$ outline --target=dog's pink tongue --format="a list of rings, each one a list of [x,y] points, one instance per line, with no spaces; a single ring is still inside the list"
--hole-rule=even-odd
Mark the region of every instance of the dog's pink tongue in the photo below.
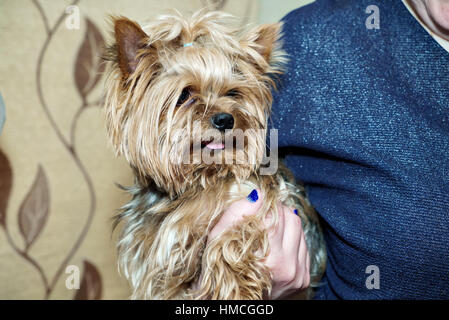
[[[215,150],[216,149],[224,149],[224,144],[222,143],[217,143],[211,142],[206,145],[207,148]]]

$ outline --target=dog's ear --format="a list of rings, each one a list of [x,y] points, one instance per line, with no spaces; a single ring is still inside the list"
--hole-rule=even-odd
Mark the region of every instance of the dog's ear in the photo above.
[[[148,40],[148,36],[137,23],[125,18],[119,18],[114,20],[114,29],[116,42],[118,62],[123,75],[126,78],[130,76],[135,70],[139,61],[139,50],[146,47],[146,40]]]
[[[253,31],[253,35],[255,36],[254,43],[258,45],[256,49],[259,53],[268,63],[271,59],[273,51],[275,50],[280,37],[280,33],[282,28],[282,23],[275,23],[273,24],[265,24],[258,27]]]
[[[266,72],[269,67],[278,63],[277,59],[281,54],[281,46],[280,42],[282,26],[282,23],[274,23],[272,24],[263,24],[251,30],[245,35],[241,41],[242,45],[247,46],[259,54],[259,56],[255,56],[254,54],[249,54],[252,60],[261,68]],[[260,57],[264,59],[261,62]]]

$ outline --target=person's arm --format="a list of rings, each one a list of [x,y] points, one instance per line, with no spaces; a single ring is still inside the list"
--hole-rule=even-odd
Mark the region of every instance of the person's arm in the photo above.
[[[269,299],[275,299],[282,298],[302,289],[306,289],[310,284],[310,259],[305,240],[300,218],[294,213],[292,209],[285,206],[279,206],[279,223],[277,229],[269,232],[268,234],[270,250],[265,262],[272,274],[272,291]],[[255,202],[245,199],[233,203],[224,213],[220,220],[212,230],[208,236],[208,242],[238,223],[247,215],[253,215],[257,213],[263,203],[263,195],[258,192],[258,198]],[[264,225],[268,226],[271,221],[267,220]]]

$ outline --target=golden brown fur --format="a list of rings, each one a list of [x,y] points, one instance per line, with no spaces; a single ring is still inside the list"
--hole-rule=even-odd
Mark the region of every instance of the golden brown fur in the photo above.
[[[273,75],[281,72],[285,58],[279,43],[281,24],[264,25],[248,31],[233,27],[233,18],[223,13],[201,11],[186,19],[177,13],[163,16],[142,30],[138,24],[125,18],[114,18],[114,43],[109,49],[107,57],[110,62],[110,73],[107,81],[106,104],[107,127],[114,149],[125,157],[135,171],[136,185],[129,190],[134,196],[117,217],[116,224],[123,224],[118,246],[120,266],[133,286],[133,298],[162,299],[204,298],[221,299],[258,299],[270,297],[271,276],[263,262],[269,251],[267,231],[261,228],[261,221],[268,213],[273,215],[273,227],[277,222],[276,204],[280,201],[299,210],[312,260],[312,281],[317,282],[322,274],[325,262],[324,245],[316,216],[305,197],[302,187],[297,185],[283,166],[275,175],[260,175],[260,168],[266,144],[266,132],[272,99]],[[239,226],[223,234],[206,245],[207,235],[231,203],[244,197],[257,187],[264,196],[264,205],[257,215],[247,218]],[[204,152],[203,143],[218,138],[227,139],[232,133],[212,130],[212,135],[203,134],[211,131],[211,116],[221,112],[234,115],[234,131],[250,132],[240,145],[214,152],[216,163],[195,160],[195,151]],[[192,283],[198,280],[202,270],[203,276],[196,291],[191,289]],[[238,140],[242,137],[240,132],[232,139]],[[179,98],[187,95],[188,99],[183,101]]]

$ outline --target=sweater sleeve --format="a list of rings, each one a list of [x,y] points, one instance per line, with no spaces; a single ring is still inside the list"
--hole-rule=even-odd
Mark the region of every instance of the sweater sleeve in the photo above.
[[[447,90],[449,86],[448,55],[417,23],[400,1],[386,2],[379,6],[381,17],[380,30],[370,30],[365,27],[367,4],[362,1],[336,1],[318,0],[287,15],[284,19],[284,47],[290,58],[287,68],[274,99],[271,128],[278,129],[280,150],[285,155],[285,163],[305,185],[311,202],[321,216],[329,257],[325,279],[317,294],[317,299],[412,299],[449,298],[449,156],[449,95]],[[372,288],[366,285],[372,265],[379,270],[380,288]]]

